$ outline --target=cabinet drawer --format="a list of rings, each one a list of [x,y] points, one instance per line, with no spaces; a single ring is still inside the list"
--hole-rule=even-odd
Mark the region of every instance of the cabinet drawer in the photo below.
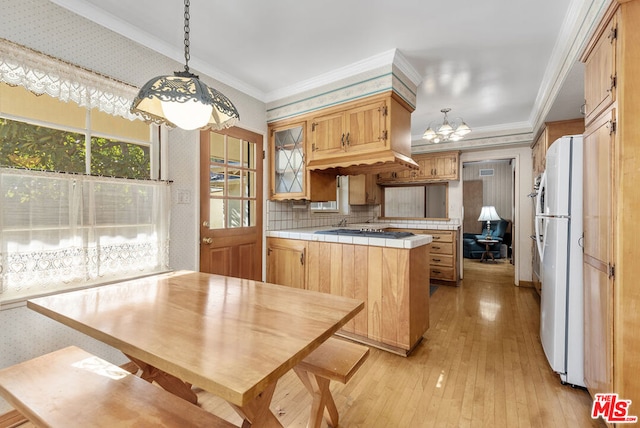
[[[430,279],[436,279],[447,280],[451,281],[455,280],[454,271],[453,267],[435,267],[435,266],[430,269]]]
[[[434,266],[453,267],[453,256],[449,255],[431,254],[430,259],[430,266]]]
[[[428,234],[432,235],[433,243],[448,242],[450,243],[453,242],[453,234],[450,232],[439,232],[429,231]]]
[[[432,242],[431,245],[431,253],[434,254],[438,254],[453,255],[453,243],[439,242]]]

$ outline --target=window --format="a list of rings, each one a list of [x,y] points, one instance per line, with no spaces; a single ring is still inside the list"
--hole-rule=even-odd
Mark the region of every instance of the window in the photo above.
[[[84,134],[13,120],[0,118],[0,166],[40,170],[57,171],[119,177],[144,179],[150,177],[150,146],[127,142],[101,137],[91,137],[88,151]],[[87,172],[87,157],[90,157],[89,168]]]
[[[45,95],[37,97],[20,87],[13,87],[0,83],[0,258],[0,298],[5,301],[64,288],[94,284],[161,271],[168,270],[168,220],[170,192],[168,183],[154,181],[153,161],[154,151],[149,125],[63,102]]]
[[[168,263],[168,204],[170,200],[168,183],[146,180],[135,180],[0,168],[0,203],[2,207],[0,218],[0,291],[36,293],[68,286],[81,285],[166,270]]]
[[[223,229],[249,227],[255,227],[257,222],[256,213],[256,200],[258,196],[256,192],[256,173],[257,169],[256,160],[256,143],[214,132],[210,132],[209,149],[209,229]]]

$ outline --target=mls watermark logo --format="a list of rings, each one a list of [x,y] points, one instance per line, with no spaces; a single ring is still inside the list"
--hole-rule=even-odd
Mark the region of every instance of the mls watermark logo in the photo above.
[[[632,416],[628,414],[631,403],[631,400],[627,400],[619,399],[617,393],[608,393],[604,394],[595,394],[595,398],[593,402],[591,417],[594,419],[601,417],[608,423],[635,423],[639,420],[637,416]]]

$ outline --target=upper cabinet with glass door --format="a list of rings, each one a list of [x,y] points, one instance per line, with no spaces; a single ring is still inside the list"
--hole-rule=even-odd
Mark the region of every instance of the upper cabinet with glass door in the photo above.
[[[336,188],[335,175],[316,173],[311,173],[305,168],[306,120],[296,122],[283,122],[271,124],[269,128],[270,193],[270,200],[307,199],[313,201],[325,201],[336,200]]]
[[[286,125],[271,127],[269,132],[270,168],[271,179],[270,184],[270,199],[304,199],[306,195],[306,171],[304,163],[305,131],[305,121]]]

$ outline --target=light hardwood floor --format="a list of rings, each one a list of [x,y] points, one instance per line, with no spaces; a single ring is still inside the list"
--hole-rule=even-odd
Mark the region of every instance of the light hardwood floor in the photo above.
[[[370,357],[347,385],[333,384],[332,389],[340,415],[340,427],[574,427],[605,426],[601,422],[590,419],[591,399],[585,390],[561,385],[559,377],[552,372],[544,356],[539,337],[539,298],[534,289],[513,286],[513,266],[503,260],[494,264],[465,259],[465,276],[459,287],[440,286],[430,298],[430,327],[417,349],[407,359],[372,348]],[[311,400],[296,377],[291,372],[278,383],[272,408],[286,427],[305,427]],[[206,393],[200,392],[201,404],[237,424],[241,423],[228,406]]]
[[[340,415],[340,427],[361,427],[575,427],[604,426],[603,422],[590,419],[591,399],[585,390],[563,386],[547,364],[539,339],[539,298],[533,289],[513,286],[513,266],[507,262],[485,263],[465,259],[465,276],[459,287],[440,286],[430,298],[430,327],[417,349],[407,359],[372,348],[370,357],[347,385],[333,384],[332,389]],[[271,408],[286,427],[305,427],[311,399],[297,377],[291,372],[279,381]],[[239,425],[241,421],[227,403],[203,391],[198,391],[200,403],[205,408]]]

